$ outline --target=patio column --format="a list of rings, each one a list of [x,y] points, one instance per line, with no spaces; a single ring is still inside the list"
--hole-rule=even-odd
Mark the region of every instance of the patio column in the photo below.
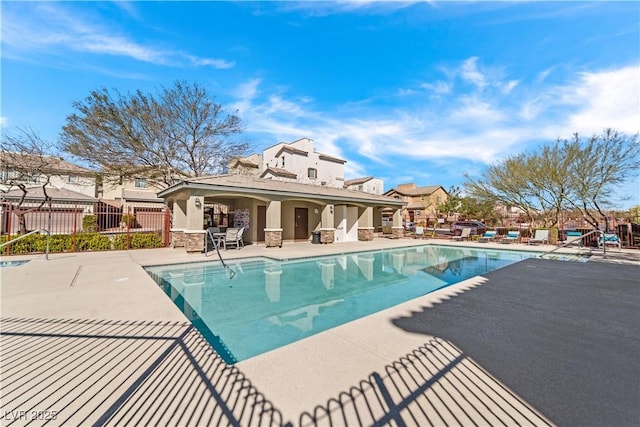
[[[204,222],[203,201],[203,197],[199,196],[190,196],[186,203],[186,221],[184,233],[185,233],[185,247],[187,252],[202,252],[205,248],[205,242],[206,232],[203,228]]]
[[[321,243],[335,243],[334,211],[334,205],[325,205],[322,210],[321,217],[320,239]]]
[[[268,203],[266,210],[265,243],[266,247],[282,247],[282,235],[281,216],[282,212],[281,201],[273,200]]]
[[[402,224],[402,209],[395,209],[392,216],[393,220],[392,231],[393,238],[400,238],[404,237],[404,228]]]
[[[186,210],[187,200],[173,200],[173,219],[172,226],[170,230],[171,245],[175,248],[178,247],[185,247],[185,236],[184,232],[187,219]]]
[[[368,207],[364,208],[358,208],[358,241],[369,241],[373,240],[374,233],[373,220],[373,207]]]

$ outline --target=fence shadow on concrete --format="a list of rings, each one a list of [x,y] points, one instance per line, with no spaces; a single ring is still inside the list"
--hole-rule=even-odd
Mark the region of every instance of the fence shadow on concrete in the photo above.
[[[282,415],[251,383],[236,367],[227,365],[211,348],[204,338],[189,323],[2,318],[1,342],[2,380],[0,391],[2,406],[1,420],[3,425],[23,425],[35,419],[36,424],[67,425],[194,425],[283,426]]]
[[[441,338],[435,338],[386,367],[383,373],[374,372],[365,380],[322,405],[317,406],[311,411],[300,415],[299,426],[344,426],[359,425],[376,426],[395,425],[399,426],[454,425],[551,425],[550,421],[545,418],[488,373],[451,343]]]

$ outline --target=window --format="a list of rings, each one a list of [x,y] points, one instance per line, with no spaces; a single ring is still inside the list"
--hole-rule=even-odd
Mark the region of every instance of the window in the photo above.
[[[71,183],[78,183],[79,181],[79,177],[75,175],[69,175],[68,178],[68,182]]]
[[[135,178],[135,188],[147,188],[147,180],[143,178]]]
[[[313,179],[317,178],[317,169],[313,168],[308,168],[308,177]]]
[[[285,166],[285,157],[283,154],[282,159],[282,167],[284,170]]]
[[[363,185],[358,185],[358,189],[359,191],[363,191]]]

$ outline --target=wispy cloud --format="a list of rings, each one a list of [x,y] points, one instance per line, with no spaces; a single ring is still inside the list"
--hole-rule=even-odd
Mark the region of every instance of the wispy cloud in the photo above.
[[[356,159],[365,157],[380,165],[392,165],[408,157],[414,160],[461,159],[489,164],[509,154],[522,151],[532,144],[568,137],[575,132],[585,133],[598,132],[608,126],[629,133],[638,132],[640,104],[639,66],[631,66],[618,69],[577,74],[564,86],[536,86],[515,96],[511,93],[521,84],[520,80],[495,80],[479,72],[477,64],[480,59],[475,57],[463,62],[457,71],[460,78],[474,82],[475,90],[463,92],[449,84],[422,84],[422,87],[441,92],[447,97],[446,102],[435,105],[423,99],[422,103],[407,103],[405,107],[396,107],[391,113],[364,109],[360,106],[355,112],[342,105],[333,112],[322,112],[314,109],[313,104],[285,97],[283,93],[274,94],[261,80],[255,79],[238,86],[236,106],[251,127],[248,131],[263,135],[266,142],[294,140],[304,135],[315,139],[318,150],[329,152],[347,159],[348,171],[354,176],[368,174]],[[417,93],[408,93],[404,96],[419,98]],[[499,90],[487,92],[484,87],[494,87]]]
[[[55,55],[55,52],[66,50],[97,55],[117,56],[143,62],[166,66],[181,66],[212,67],[218,69],[232,68],[236,62],[218,58],[203,58],[179,50],[165,49],[151,43],[142,43],[135,40],[123,31],[115,28],[110,28],[106,23],[89,16],[74,13],[72,9],[57,3],[27,4],[18,6],[30,8],[27,14],[22,10],[3,6],[2,45],[12,58],[28,57],[35,52],[48,55]],[[131,7],[124,7],[129,13],[133,13]]]

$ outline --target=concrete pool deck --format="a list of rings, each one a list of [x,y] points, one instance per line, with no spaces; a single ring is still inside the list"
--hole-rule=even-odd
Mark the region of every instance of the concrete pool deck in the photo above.
[[[637,358],[640,348],[637,332],[640,321],[640,251],[610,250],[606,261],[595,251],[587,264],[542,260],[528,260],[458,284],[228,367],[223,363],[141,266],[217,259],[216,255],[186,254],[181,248],[114,252],[51,255],[47,262],[42,255],[9,259],[31,259],[23,266],[1,269],[2,361],[0,424],[21,426],[36,417],[49,417],[52,424],[131,424],[137,422],[171,425],[210,425],[222,420],[233,425],[361,425],[524,424],[624,425],[639,418],[640,389]],[[267,249],[258,245],[222,252],[225,259],[264,256],[283,259],[434,243],[497,249],[545,251],[553,247],[450,242],[441,240],[377,239],[371,242],[313,245],[306,243],[286,243],[281,249]]]

